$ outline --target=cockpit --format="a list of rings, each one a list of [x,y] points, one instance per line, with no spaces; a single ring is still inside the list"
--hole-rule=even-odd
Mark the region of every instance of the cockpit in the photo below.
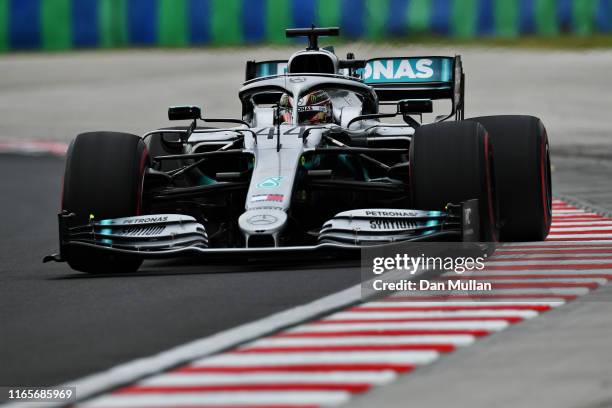
[[[306,49],[295,53],[286,61],[265,61],[261,62],[249,61],[246,68],[246,82],[240,93],[243,106],[243,119],[255,126],[268,126],[274,124],[306,125],[336,124],[341,126],[359,115],[377,113],[378,107],[376,95],[357,78],[356,69],[361,65],[353,59],[341,60],[336,56],[332,47],[318,48],[318,37],[322,35],[338,35],[338,28],[286,29],[287,37],[308,37],[309,43]]]
[[[351,119],[364,114],[377,113],[378,105],[375,93],[361,82],[350,78],[336,75],[312,74],[286,74],[263,78],[248,83],[241,89],[240,94],[243,110],[243,119],[255,126],[270,126],[279,124],[305,125],[336,124],[340,126],[346,126]]]

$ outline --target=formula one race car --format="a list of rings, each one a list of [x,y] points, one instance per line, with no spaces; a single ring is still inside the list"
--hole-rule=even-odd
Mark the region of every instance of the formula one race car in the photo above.
[[[340,60],[331,47],[318,48],[318,36],[339,35],[339,28],[286,29],[287,37],[308,36],[309,47],[292,55],[288,61],[246,62],[246,80],[239,92],[242,108],[242,119],[215,119],[203,117],[201,109],[195,106],[169,107],[169,119],[190,121],[188,126],[159,129],[140,136],[114,132],[92,132],[78,135],[68,149],[59,226],[60,252],[45,259],[68,262],[73,269],[86,272],[135,271],[145,259],[199,254],[220,257],[304,254],[315,253],[327,256],[368,246],[404,241],[537,241],[546,238],[551,224],[551,191],[549,149],[545,128],[540,120],[531,116],[493,116],[464,119],[465,77],[460,56],[395,57],[358,60],[351,54]],[[433,112],[433,100],[449,99],[450,113],[437,117],[432,124],[421,124],[423,114]],[[199,127],[199,123],[231,123],[227,128]],[[381,119],[394,117],[403,120],[384,124]]]

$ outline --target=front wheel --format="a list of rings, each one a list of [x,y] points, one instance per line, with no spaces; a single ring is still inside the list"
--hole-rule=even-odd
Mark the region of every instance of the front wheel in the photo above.
[[[444,122],[425,125],[418,128],[413,136],[410,148],[410,183],[413,208],[427,210],[441,210],[449,203],[457,204],[472,199],[478,199],[480,213],[481,241],[494,242],[498,240],[497,207],[496,182],[493,163],[493,150],[487,132],[480,124],[473,122]]]
[[[546,130],[540,119],[532,116],[510,115],[478,117],[467,120],[481,123],[490,135],[495,151],[495,170],[498,180],[498,189],[500,204],[500,236],[503,241],[543,241],[550,231],[552,212],[551,170],[548,139]]]
[[[91,132],[78,135],[71,144],[67,154],[62,201],[62,210],[76,214],[71,220],[71,225],[82,225],[87,223],[91,217],[98,220],[139,215],[142,207],[142,192],[145,169],[149,162],[149,154],[141,138],[132,134],[113,132]],[[117,254],[94,248],[70,246],[63,251],[64,257],[72,268],[79,271],[92,273],[135,272],[140,266],[143,260],[127,255]]]

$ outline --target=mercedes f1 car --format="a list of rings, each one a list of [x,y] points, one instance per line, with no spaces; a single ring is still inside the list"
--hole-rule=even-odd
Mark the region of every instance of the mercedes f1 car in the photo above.
[[[545,128],[540,120],[531,116],[492,116],[464,119],[465,76],[460,57],[427,56],[356,59],[352,53],[341,60],[331,47],[319,48],[319,36],[339,35],[339,28],[286,29],[287,37],[308,37],[308,47],[293,54],[287,61],[246,62],[246,80],[238,93],[243,109],[240,119],[206,118],[198,106],[169,107],[169,120],[187,121],[188,125],[158,129],[140,136],[114,132],[81,133],[72,141],[67,154],[59,226],[59,251],[45,260],[67,261],[73,269],[88,272],[137,270],[145,258],[203,255],[222,257],[315,253],[327,256],[368,246],[405,241],[517,241],[544,240],[551,224],[551,191],[549,149]],[[433,101],[450,100],[450,111],[423,125],[422,114],[433,112]],[[211,123],[225,123],[230,127],[206,127]]]

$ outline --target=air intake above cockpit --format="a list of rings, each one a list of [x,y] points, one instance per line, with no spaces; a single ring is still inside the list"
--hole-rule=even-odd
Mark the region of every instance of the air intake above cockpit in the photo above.
[[[286,35],[288,38],[303,37],[307,37],[309,42],[308,46],[305,50],[294,54],[289,60],[288,69],[288,73],[313,73],[336,74],[338,70],[338,59],[334,53],[327,49],[320,49],[318,45],[318,36],[339,36],[339,27],[321,28],[316,28],[313,26],[310,28],[295,28],[286,30]]]
[[[294,54],[289,61],[288,70],[289,73],[312,73],[337,74],[337,57],[328,51],[323,50],[321,51],[304,51]]]

